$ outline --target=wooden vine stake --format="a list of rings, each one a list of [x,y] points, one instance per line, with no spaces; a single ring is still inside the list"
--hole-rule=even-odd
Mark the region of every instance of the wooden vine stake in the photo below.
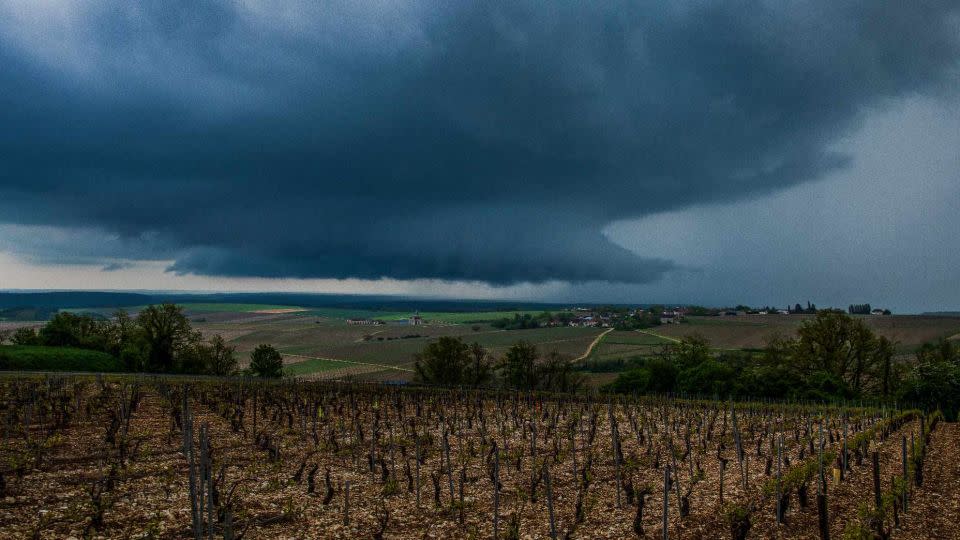
[[[669,525],[669,504],[670,478],[670,465],[664,465],[663,490],[663,504],[662,527],[662,536],[663,540],[669,540],[669,531],[668,533]]]
[[[493,443],[494,465],[494,506],[493,529],[493,536],[494,540],[498,540],[499,536],[499,514],[500,492],[499,450],[496,443],[496,442]]]
[[[882,509],[882,500],[880,479],[879,460],[878,453],[875,449],[871,455],[872,459],[873,479],[876,509],[879,513]]]
[[[545,482],[550,529],[550,535],[552,540],[557,540],[557,535],[554,512],[551,479],[548,461],[544,460],[543,473]]]
[[[622,477],[621,466],[619,457],[620,453],[619,448],[619,438],[617,424],[614,416],[612,403],[608,403],[608,411],[615,466],[616,476],[616,494],[617,508],[622,508],[621,492],[622,490]]]
[[[908,459],[906,438],[904,434],[902,437],[902,446],[901,450],[902,458],[902,462],[904,489],[903,501],[902,502],[904,512],[908,512],[909,486],[909,474]]]
[[[343,526],[349,526],[350,516],[350,509],[349,505],[350,497],[350,487],[351,483],[349,479],[345,481],[344,494],[343,521]]]
[[[821,540],[829,540],[830,536],[827,498],[826,489],[826,482],[824,473],[823,454],[824,447],[823,428],[823,419],[821,419],[819,430],[819,445],[818,449],[819,475],[817,500],[818,522],[819,535]]]
[[[748,490],[747,489],[746,473],[744,465],[744,453],[739,429],[737,420],[736,411],[732,403],[731,404],[732,425],[734,434],[735,448],[737,456],[741,481],[744,491]]]
[[[777,439],[777,451],[776,504],[776,519],[778,525],[782,525],[784,521],[784,514],[782,490],[782,459],[783,437],[782,432]]]

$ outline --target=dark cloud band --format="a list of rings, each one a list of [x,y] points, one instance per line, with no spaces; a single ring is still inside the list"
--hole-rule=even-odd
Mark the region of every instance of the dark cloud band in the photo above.
[[[109,257],[173,256],[175,272],[238,276],[467,279],[499,283],[548,280],[648,282],[675,265],[626,251],[607,240],[600,231],[614,220],[778,190],[819,176],[845,163],[827,150],[871,105],[936,86],[958,66],[957,2],[930,2],[910,6],[866,1],[780,5],[731,2],[651,5],[520,2],[437,5],[426,2],[367,12],[353,2],[341,5],[222,3],[96,6],[69,18],[71,41],[56,44],[31,42],[6,22],[0,43],[0,222],[92,227],[127,237]]]

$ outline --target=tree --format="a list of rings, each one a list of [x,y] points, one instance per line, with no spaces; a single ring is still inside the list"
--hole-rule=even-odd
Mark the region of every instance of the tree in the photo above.
[[[816,318],[804,321],[798,330],[799,337],[795,351],[795,360],[802,371],[808,376],[817,371],[828,373],[850,385],[856,393],[862,389],[864,375],[873,369],[878,359],[876,337],[861,319],[855,319],[841,311],[825,311],[817,312]]]
[[[548,354],[536,368],[537,375],[537,388],[554,392],[576,392],[582,387],[585,379],[583,375],[576,371],[574,366],[570,359],[554,351]]]
[[[0,344],[2,344],[6,341],[11,338],[13,334],[13,330],[9,329],[0,329]]]
[[[699,335],[692,335],[683,338],[680,342],[667,347],[671,349],[670,354],[680,369],[684,369],[698,365],[709,359],[711,355],[709,343],[706,339]]]
[[[193,332],[187,318],[183,313],[182,307],[171,304],[164,304],[160,306],[150,306],[141,311],[137,318],[137,324],[142,331],[144,339],[148,349],[146,353],[146,369],[153,371],[172,372],[176,366],[175,361],[179,352],[198,339],[198,335]]]
[[[935,344],[925,344],[916,352],[916,364],[908,376],[901,393],[901,400],[915,403],[929,410],[940,408],[950,420],[956,419],[960,404],[960,348],[948,340],[941,339]]]
[[[535,346],[525,341],[520,341],[511,346],[501,361],[500,368],[504,384],[509,387],[521,389],[532,389],[537,387],[536,361],[538,354]]]
[[[422,352],[415,356],[415,376],[417,381],[432,384],[457,385],[463,384],[465,380],[465,371],[470,362],[470,347],[459,338],[446,336],[439,338],[437,342],[429,343]]]
[[[40,341],[35,329],[26,327],[21,327],[15,331],[10,339],[11,343],[15,345],[38,345]]]
[[[283,367],[283,363],[281,354],[271,346],[266,344],[262,344],[257,346],[251,354],[250,371],[256,376],[267,378],[278,378],[282,376]]]
[[[897,383],[896,379],[897,375],[894,370],[892,363],[894,352],[894,343],[889,340],[885,337],[880,337],[877,342],[875,353],[878,361],[878,372],[879,386],[878,391],[881,396],[885,398],[889,397]]]
[[[212,348],[198,339],[190,342],[179,350],[176,359],[176,370],[181,373],[200,374],[209,373],[209,369],[211,364]]]
[[[108,325],[104,321],[96,320],[92,316],[84,314],[79,315],[69,312],[59,312],[42,327],[39,332],[40,341],[45,345],[52,346],[66,346],[79,347],[98,350],[107,350]]]
[[[107,326],[106,333],[106,348],[108,352],[116,356],[122,356],[122,351],[138,339],[141,330],[125,310],[119,310],[114,313],[113,321]]]
[[[492,376],[492,368],[488,352],[479,342],[474,342],[469,346],[470,360],[469,364],[465,367],[464,378],[466,383],[475,386],[479,386],[487,384],[490,380]]]
[[[221,335],[218,334],[213,336],[210,342],[210,346],[209,363],[207,372],[214,375],[233,375],[237,370],[238,362],[235,353],[235,347],[227,345]]]

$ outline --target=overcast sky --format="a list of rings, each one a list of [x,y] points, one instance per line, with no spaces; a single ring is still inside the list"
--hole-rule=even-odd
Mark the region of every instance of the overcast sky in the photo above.
[[[866,302],[900,311],[960,309],[960,10],[957,2],[601,2],[236,2],[37,2],[7,0],[0,7],[0,287],[219,290],[282,290],[584,301],[777,304],[811,301],[824,306]]]

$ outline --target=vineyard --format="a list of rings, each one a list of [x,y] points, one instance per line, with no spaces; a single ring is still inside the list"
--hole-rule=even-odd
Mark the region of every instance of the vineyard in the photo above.
[[[929,458],[943,428],[940,414],[878,408],[683,400],[649,397],[555,395],[345,383],[144,376],[11,376],[0,377],[0,409],[3,437],[0,447],[0,534],[1,538],[505,538],[922,538],[936,503],[924,487],[931,473]]]

